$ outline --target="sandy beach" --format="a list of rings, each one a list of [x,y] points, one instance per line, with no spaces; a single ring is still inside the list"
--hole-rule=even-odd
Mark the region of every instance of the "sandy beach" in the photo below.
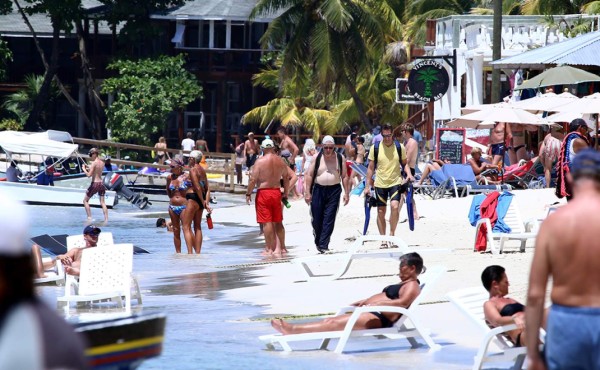
[[[510,282],[510,296],[525,303],[528,276],[535,242],[529,239],[525,253],[519,252],[519,241],[509,241],[502,255],[473,252],[474,230],[467,217],[473,197],[431,200],[416,196],[420,219],[416,224],[414,231],[410,231],[406,222],[399,224],[396,234],[406,241],[410,247],[421,251],[426,266],[443,266],[447,270],[423,304],[422,319],[431,330],[433,339],[442,345],[442,350],[430,355],[426,350],[393,351],[385,356],[397,357],[409,368],[452,368],[469,368],[482,335],[474,325],[447,301],[446,294],[453,290],[481,285],[480,274],[487,265],[496,264],[505,266]],[[356,260],[343,278],[335,281],[306,282],[299,267],[291,263],[278,263],[268,264],[260,270],[259,285],[226,291],[226,299],[260,306],[263,314],[269,317],[288,317],[307,315],[332,314],[340,307],[378,292],[386,285],[397,282],[398,260],[380,258]],[[317,254],[313,241],[308,206],[301,200],[292,203],[292,208],[284,210],[284,224],[286,228],[286,243],[292,258]],[[347,207],[340,206],[330,248],[336,252],[344,251],[362,231],[364,219],[363,199],[353,195]],[[514,199],[524,221],[542,219],[547,212],[547,207],[557,201],[552,189],[537,190],[516,190]],[[250,226],[255,225],[254,206],[246,205],[228,209],[222,213],[217,209],[213,216],[216,222],[224,220]],[[377,234],[376,212],[373,208],[368,234]],[[315,265],[324,273],[336,267],[331,263]],[[265,319],[265,334],[276,333]],[[406,219],[406,211],[404,207],[400,215],[400,220]],[[448,252],[427,252],[444,247]],[[257,242],[261,239],[256,225]],[[262,346],[258,339],[253,345]]]

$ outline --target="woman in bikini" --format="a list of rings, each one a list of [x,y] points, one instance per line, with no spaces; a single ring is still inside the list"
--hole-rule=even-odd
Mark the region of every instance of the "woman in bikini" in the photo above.
[[[181,227],[182,214],[186,207],[187,201],[185,197],[187,190],[191,187],[191,183],[187,174],[183,173],[183,162],[179,159],[173,158],[170,164],[171,170],[171,176],[167,177],[166,188],[167,194],[169,198],[169,214],[171,219],[174,244],[176,253],[181,253],[181,237],[180,233]]]
[[[352,303],[352,306],[394,306],[408,308],[421,292],[418,278],[419,274],[425,270],[421,256],[414,252],[403,254],[400,258],[399,276],[401,281],[399,284],[390,285],[384,288],[382,292],[374,295],[366,299]],[[351,314],[344,314],[312,323],[298,324],[292,324],[280,319],[275,319],[271,321],[271,326],[284,335],[291,334],[343,330]],[[386,312],[371,312],[361,314],[354,327],[356,329],[368,329],[392,327],[396,321],[400,318],[401,314]]]
[[[540,160],[542,164],[544,169],[544,173],[546,184],[546,188],[551,187],[551,175],[552,169],[559,156],[562,142],[564,135],[561,133],[562,129],[556,129],[552,128],[545,137],[540,148]]]
[[[523,346],[525,343],[525,306],[514,299],[507,297],[508,293],[509,282],[504,268],[497,265],[493,265],[485,268],[481,276],[482,282],[485,288],[490,293],[490,299],[484,303],[484,315],[487,322],[493,327],[503,326],[512,324],[516,324],[517,328],[506,333],[515,346]],[[544,318],[543,328],[545,328],[546,319]]]
[[[167,151],[166,153],[167,146],[166,141],[164,137],[160,137],[157,143],[156,143],[154,147],[156,150],[156,160],[160,165],[164,164],[166,158],[171,159]]]
[[[182,216],[182,220],[184,235],[189,254],[196,253],[200,255],[203,237],[201,226],[203,210],[206,209],[209,214],[212,211],[209,206],[210,194],[206,173],[204,169],[200,164],[202,157],[202,152],[195,150],[190,153],[189,161],[191,186],[187,190],[185,197],[187,201],[186,205],[186,209]],[[195,228],[192,231],[192,221]]]

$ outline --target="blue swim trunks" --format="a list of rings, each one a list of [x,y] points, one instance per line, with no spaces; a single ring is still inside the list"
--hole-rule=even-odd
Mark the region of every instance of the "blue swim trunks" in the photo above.
[[[495,144],[491,144],[491,153],[493,156],[498,155],[503,155],[505,150],[504,143],[499,143]]]
[[[547,333],[545,345],[545,356],[548,370],[563,369],[600,369],[600,308],[592,307],[572,307],[553,304],[550,309],[547,326]]]

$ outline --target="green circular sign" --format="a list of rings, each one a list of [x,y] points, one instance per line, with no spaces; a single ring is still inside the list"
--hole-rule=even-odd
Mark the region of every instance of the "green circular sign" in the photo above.
[[[446,93],[449,86],[449,76],[447,71],[442,64],[432,59],[425,59],[419,61],[410,72],[408,80],[408,85],[411,92],[415,97],[418,100],[425,102],[437,101]]]

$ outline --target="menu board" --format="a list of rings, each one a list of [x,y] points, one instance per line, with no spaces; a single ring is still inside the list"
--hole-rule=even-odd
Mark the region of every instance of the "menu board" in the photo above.
[[[465,155],[465,146],[466,130],[463,128],[438,128],[436,136],[437,140],[437,153],[436,158],[440,160],[447,160],[451,163],[456,164],[460,164],[464,163]]]

